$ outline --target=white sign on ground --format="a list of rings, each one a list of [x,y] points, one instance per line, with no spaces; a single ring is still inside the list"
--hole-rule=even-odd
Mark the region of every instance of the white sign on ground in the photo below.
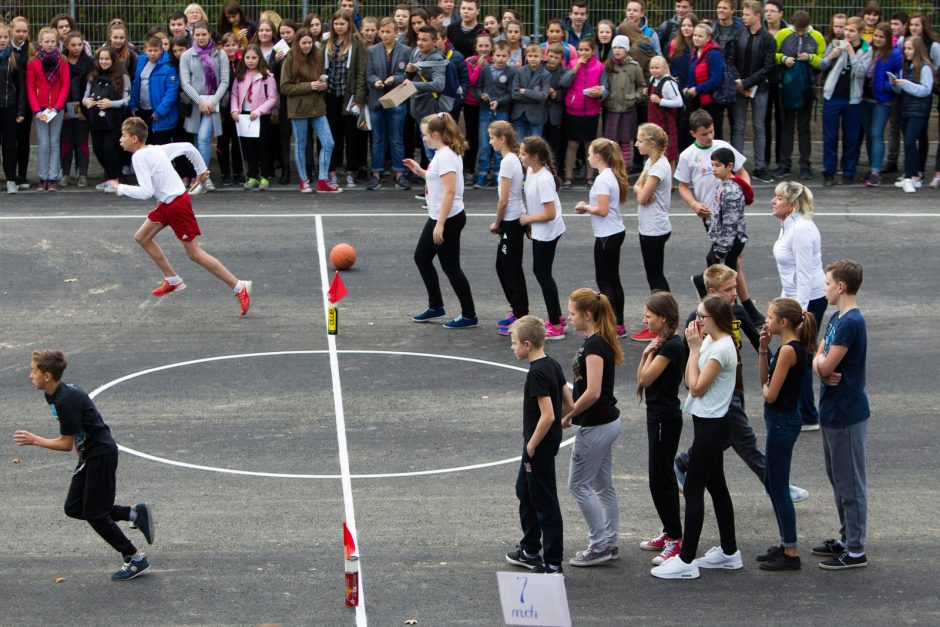
[[[505,625],[533,625],[559,627],[571,627],[571,621],[563,575],[498,571],[497,575],[500,597]]]

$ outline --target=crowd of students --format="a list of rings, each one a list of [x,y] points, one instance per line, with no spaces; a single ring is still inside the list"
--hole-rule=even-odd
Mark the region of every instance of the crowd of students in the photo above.
[[[498,15],[481,15],[479,0],[442,0],[430,7],[393,6],[386,17],[360,16],[354,0],[342,0],[332,15],[309,14],[297,21],[266,10],[255,20],[234,0],[229,0],[215,21],[196,3],[149,30],[137,46],[123,21],[112,19],[102,46],[92,46],[71,16],[61,13],[37,31],[22,16],[0,26],[0,127],[4,173],[10,194],[26,188],[32,126],[38,143],[38,191],[52,191],[69,184],[88,186],[89,143],[106,176],[97,189],[108,191],[132,174],[129,157],[117,143],[121,121],[134,114],[148,122],[151,142],[192,141],[208,165],[215,141],[215,181],[256,191],[297,180],[300,191],[337,192],[346,187],[381,188],[384,172],[396,188],[407,189],[420,181],[403,167],[403,159],[416,157],[426,167],[431,154],[418,132],[418,122],[430,113],[448,112],[462,127],[470,146],[463,155],[464,175],[476,188],[494,185],[501,157],[487,142],[491,123],[509,120],[519,137],[544,135],[563,174],[562,188],[571,188],[577,172],[590,187],[596,172],[585,160],[587,145],[600,135],[618,143],[631,175],[642,171],[643,155],[634,150],[638,126],[650,120],[666,131],[668,162],[690,144],[689,113],[702,107],[713,116],[716,139],[726,139],[743,154],[750,123],[755,177],[767,182],[791,176],[794,138],[798,146],[800,179],[813,178],[811,119],[822,85],[823,183],[881,185],[882,175],[898,171],[903,144],[903,173],[894,184],[913,193],[928,179],[928,129],[940,64],[940,41],[925,13],[884,15],[876,0],[867,3],[856,18],[836,13],[826,29],[812,26],[808,12],[797,9],[786,21],[780,0],[745,0],[738,11],[737,0],[719,0],[714,15],[695,15],[692,0],[676,0],[674,15],[655,30],[646,22],[643,0],[628,0],[620,25],[605,19],[592,25],[585,0],[575,0],[566,19],[549,19],[537,37],[526,37],[520,13],[508,7]],[[416,92],[399,105],[385,109],[379,99],[406,83]],[[869,171],[857,177],[862,142],[868,153]],[[930,185],[940,189],[940,148]],[[196,176],[185,162],[177,164],[188,183]],[[212,177],[194,191],[215,189]],[[315,185],[308,165],[317,160]]]

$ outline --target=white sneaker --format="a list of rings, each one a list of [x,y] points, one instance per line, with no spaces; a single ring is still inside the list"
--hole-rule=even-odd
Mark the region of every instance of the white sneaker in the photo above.
[[[348,174],[346,176],[346,187],[349,188],[355,188],[356,186],[355,180],[353,176],[354,175]]]
[[[909,178],[903,178],[902,181],[902,188],[905,193],[915,193],[917,185]]]
[[[205,190],[203,191],[208,192],[215,191],[215,187],[211,179],[212,178],[208,178],[204,186]]]
[[[936,189],[940,189],[940,173],[936,173],[933,178],[930,184],[929,185],[930,188]]]
[[[7,193],[10,194],[18,193],[19,189],[19,188],[15,181],[7,181]]]
[[[808,491],[799,487],[794,485],[789,485],[789,493],[792,503],[798,503],[804,501],[808,499],[809,495]]]
[[[736,551],[733,555],[726,555],[720,547],[713,547],[706,552],[704,556],[693,561],[693,565],[699,568],[736,570],[744,567],[740,550]]]
[[[655,577],[663,579],[697,579],[700,575],[699,569],[695,562],[691,564],[685,564],[678,555],[665,561],[660,565],[655,567],[650,570],[650,574]]]
[[[206,186],[198,182],[190,188],[188,192],[190,196],[195,195],[200,195],[206,193]]]

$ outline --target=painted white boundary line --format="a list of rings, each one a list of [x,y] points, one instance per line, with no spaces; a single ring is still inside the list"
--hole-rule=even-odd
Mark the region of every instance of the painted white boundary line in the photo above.
[[[229,218],[238,219],[278,219],[326,217],[331,218],[412,218],[427,217],[427,213],[365,213],[347,212],[345,213],[322,213],[318,214],[304,213],[244,214],[238,213],[196,214],[197,219]],[[46,216],[24,215],[8,215],[0,216],[0,221],[110,220],[142,220],[147,214],[116,214],[114,215],[54,215]],[[940,213],[844,212],[814,212],[815,217],[885,218],[940,218]],[[699,218],[694,213],[680,212],[675,214],[670,214],[670,219]],[[749,214],[747,219],[766,218],[774,218],[769,212]],[[467,213],[467,217],[492,219],[492,213]],[[623,217],[636,218],[638,213],[622,213]],[[565,217],[577,219],[579,216],[568,213]]]
[[[357,531],[351,483],[343,403],[335,335],[327,334],[333,393],[342,488],[345,512],[345,521],[356,544],[356,548],[361,558],[360,538]],[[324,321],[325,329],[328,325],[328,309],[330,305],[327,294],[329,285],[322,220],[321,215],[316,215],[316,237],[319,261]],[[366,615],[362,565],[360,560],[358,578],[358,603],[356,607],[356,623],[358,627],[366,627],[368,623]]]

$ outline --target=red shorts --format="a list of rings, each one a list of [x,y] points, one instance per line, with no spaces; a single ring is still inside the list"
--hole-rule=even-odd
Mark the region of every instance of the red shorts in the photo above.
[[[148,220],[170,227],[178,239],[184,241],[192,241],[201,234],[198,223],[193,211],[189,193],[185,192],[169,203],[160,203],[147,216]]]

